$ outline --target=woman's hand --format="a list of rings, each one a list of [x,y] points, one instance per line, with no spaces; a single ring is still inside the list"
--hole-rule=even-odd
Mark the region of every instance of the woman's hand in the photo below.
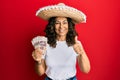
[[[83,51],[83,47],[80,41],[79,42],[76,35],[75,40],[75,45],[74,43],[73,47],[76,53],[81,55],[82,54],[84,50]]]
[[[46,69],[46,67],[44,59],[41,57],[45,54],[43,54],[43,50],[39,49],[41,48],[37,48],[32,52],[32,56],[35,61],[37,61],[36,68],[36,72],[41,76],[45,73]]]
[[[77,40],[77,35],[75,38],[75,44],[73,46],[76,53],[80,55],[77,57],[78,61],[78,63],[82,72],[87,73],[90,71],[90,62],[87,56],[85,51],[84,50],[82,45],[80,41]]]
[[[35,61],[40,62],[41,62],[42,57],[43,53],[43,52],[40,48],[36,48],[32,53],[32,56]]]

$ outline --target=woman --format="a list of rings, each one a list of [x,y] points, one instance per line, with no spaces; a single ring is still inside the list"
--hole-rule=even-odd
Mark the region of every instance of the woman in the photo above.
[[[47,76],[45,79],[46,80],[77,80],[76,77],[76,60],[78,60],[78,63],[82,72],[87,73],[90,71],[90,63],[88,58],[86,54],[80,41],[77,40],[77,34],[75,30],[75,25],[76,23],[85,22],[86,18],[84,14],[82,12],[75,10],[74,9],[74,8],[64,5],[65,4],[57,4],[59,5],[51,6],[44,7],[37,12],[37,16],[38,16],[45,20],[48,20],[48,23],[45,30],[46,35],[47,39],[48,39],[46,48],[44,48],[45,53],[44,54],[40,48],[35,49],[32,54],[34,60],[37,61],[37,66],[36,68],[39,75],[43,75],[45,72]],[[67,10],[68,8],[69,7],[69,9],[73,9],[72,10]],[[77,16],[75,14],[81,14]],[[69,13],[70,15],[67,14]],[[54,15],[53,13],[54,11]]]

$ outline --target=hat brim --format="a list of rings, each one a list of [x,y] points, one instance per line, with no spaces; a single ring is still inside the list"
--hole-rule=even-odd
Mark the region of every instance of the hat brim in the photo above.
[[[41,8],[36,12],[36,16],[37,16],[45,20],[49,20],[51,17],[68,17],[72,19],[74,21],[72,22],[79,23],[85,23],[86,21],[86,15],[82,12],[81,11],[74,8],[66,5],[64,3],[60,3],[56,5],[46,6],[42,8]]]

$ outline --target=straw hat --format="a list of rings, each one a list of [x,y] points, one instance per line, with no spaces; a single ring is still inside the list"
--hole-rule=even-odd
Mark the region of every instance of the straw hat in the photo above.
[[[86,21],[86,15],[81,11],[72,7],[68,6],[63,3],[58,3],[60,4],[47,6],[41,8],[36,12],[36,16],[37,16],[45,20],[49,20],[49,18],[54,17],[60,16],[63,17],[68,17],[72,19],[75,23],[85,23]]]

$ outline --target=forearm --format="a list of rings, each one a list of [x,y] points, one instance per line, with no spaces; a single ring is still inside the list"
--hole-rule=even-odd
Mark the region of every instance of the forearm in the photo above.
[[[40,62],[36,62],[36,71],[38,74],[38,75],[42,76],[45,72],[46,68],[44,60],[43,60],[39,63]]]
[[[78,56],[78,63],[82,72],[87,73],[90,71],[90,62],[85,52],[85,50],[83,53]]]

